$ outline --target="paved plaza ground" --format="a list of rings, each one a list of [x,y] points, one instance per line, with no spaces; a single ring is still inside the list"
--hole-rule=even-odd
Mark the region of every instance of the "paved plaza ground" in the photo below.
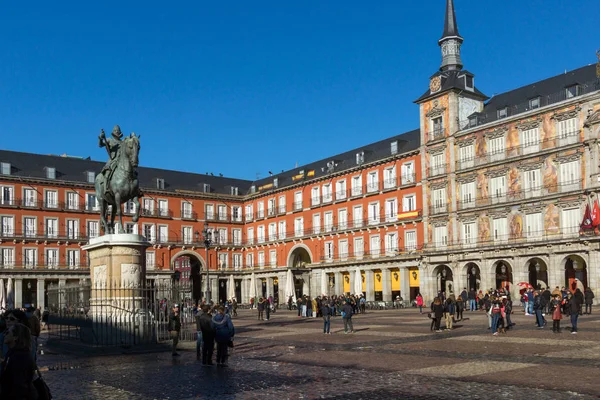
[[[552,334],[550,319],[545,329],[534,328],[534,318],[517,313],[512,317],[517,327],[504,335],[492,336],[487,328],[487,318],[482,312],[466,312],[463,321],[456,323],[454,330],[440,333],[430,332],[430,320],[415,309],[368,312],[354,317],[355,334],[344,335],[341,317],[332,320],[332,335],[322,335],[322,319],[299,319],[295,312],[279,311],[268,321],[257,321],[255,311],[241,310],[234,320],[237,332],[228,368],[202,367],[195,359],[194,343],[183,343],[181,357],[173,359],[169,352],[85,357],[46,351],[38,364],[50,368],[44,375],[56,399],[368,399],[600,399],[600,315],[580,316],[579,334],[573,335],[565,328],[561,334]],[[561,324],[568,327],[567,318]]]

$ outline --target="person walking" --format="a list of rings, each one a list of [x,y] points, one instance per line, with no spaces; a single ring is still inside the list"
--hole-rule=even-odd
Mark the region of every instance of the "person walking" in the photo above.
[[[443,306],[440,298],[436,297],[433,302],[431,307],[432,311],[433,321],[434,327],[434,331],[439,332],[441,332],[440,326],[444,311],[444,307]]]
[[[270,320],[270,316],[272,303],[271,300],[267,299],[264,304],[265,310],[265,320]]]
[[[1,399],[18,399],[29,400],[37,399],[37,392],[33,386],[34,372],[37,368],[31,353],[31,334],[28,326],[20,323],[15,323],[10,326],[5,333],[4,340],[4,344],[8,347],[8,351],[1,365],[0,386]]]
[[[465,305],[466,302],[462,300],[464,300],[465,299],[461,296],[459,296],[456,302],[456,318],[457,322],[458,320],[462,321],[463,317],[463,312]]]
[[[419,309],[420,314],[422,314],[422,310],[424,303],[424,301],[422,296],[419,292],[416,297],[416,305]]]
[[[534,304],[533,309],[535,313],[537,326],[541,329],[545,326],[546,322],[543,315],[543,310],[545,305],[544,302],[544,297],[537,291],[535,292],[534,293]]]
[[[237,317],[237,313],[238,303],[235,297],[232,300],[232,308],[233,316],[236,317]]]
[[[258,320],[264,320],[264,317],[265,301],[261,296],[258,301],[257,307],[258,313]]]
[[[350,333],[354,333],[352,319],[353,312],[353,308],[351,303],[349,299],[348,299],[342,308],[342,316],[344,324],[344,332],[345,334]]]
[[[181,356],[176,352],[179,339],[179,336],[181,328],[181,324],[180,313],[178,304],[174,304],[172,311],[169,315],[168,325],[168,329],[170,336],[172,340],[172,356],[176,357]]]
[[[446,330],[452,330],[453,318],[455,310],[455,304],[453,300],[449,297],[445,302],[444,309],[444,319],[445,317]]]
[[[198,361],[201,360],[202,342],[202,338],[203,338],[202,334],[201,325],[201,317],[203,313],[202,309],[197,307],[195,317],[194,316],[195,321],[197,334],[196,347],[196,358]]]
[[[577,301],[577,303],[579,306],[579,313],[581,316],[583,309],[583,305],[585,302],[584,295],[580,289],[578,288],[576,288],[574,295]]]
[[[324,322],[323,333],[326,334],[331,334],[330,329],[330,314],[331,314],[329,305],[325,298],[324,298],[321,304],[321,306],[320,311]]]
[[[594,294],[590,287],[587,287],[584,292],[585,308],[585,314],[591,315],[592,313],[592,308],[594,296]]]
[[[202,340],[202,355],[201,359],[203,365],[213,365],[212,358],[214,350],[215,336],[215,328],[212,322],[212,317],[210,313],[209,314],[210,308],[208,305],[203,305],[201,309],[202,311],[199,317],[198,323],[201,332]]]
[[[560,294],[556,294],[555,296],[554,294],[554,298],[551,303],[551,304],[553,308],[552,312],[553,326],[553,330],[552,328],[553,333],[560,333],[560,322],[562,318]]]
[[[570,315],[571,325],[572,325],[571,332],[573,334],[577,334],[578,328],[577,330],[577,325],[580,307],[579,303],[577,299],[573,294],[568,297],[567,310]]]
[[[235,330],[230,317],[224,313],[224,307],[219,307],[217,314],[213,317],[212,321],[215,328],[215,339],[217,346],[217,366],[226,366],[228,355],[228,347],[233,347],[232,340],[235,334]]]
[[[496,336],[498,335],[498,326],[500,318],[502,318],[502,306],[501,302],[494,298],[492,301],[491,308],[491,330],[493,335]]]
[[[471,289],[468,294],[469,306],[469,311],[476,311],[477,309],[477,303],[476,299],[477,297],[475,289]]]

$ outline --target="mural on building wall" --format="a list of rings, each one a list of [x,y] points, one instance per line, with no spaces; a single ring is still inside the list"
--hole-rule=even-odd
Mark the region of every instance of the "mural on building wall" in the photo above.
[[[545,233],[551,235],[559,233],[559,210],[557,206],[553,204],[549,204],[545,209],[544,218],[544,227]]]
[[[544,188],[550,193],[556,193],[558,189],[558,183],[557,168],[552,158],[548,156],[544,161],[543,184]]]
[[[490,239],[490,222],[489,218],[485,212],[478,217],[478,236],[479,242],[488,242]]]
[[[447,238],[449,244],[454,243],[453,234],[453,218],[449,218],[447,226],[447,233],[448,237]]]
[[[480,172],[477,176],[476,184],[477,188],[477,200],[484,200],[489,198],[489,194],[487,176],[483,173],[485,172]]]
[[[551,118],[551,114],[545,114],[543,118],[542,125],[540,131],[540,138],[542,150],[548,149],[557,147],[556,140],[555,123]]]
[[[523,220],[522,216],[519,211],[519,206],[514,206],[508,218],[509,220],[509,236],[511,240],[519,239],[522,238]]]
[[[506,139],[507,156],[510,157],[519,156],[519,145],[520,147],[519,132],[517,128],[516,128],[514,124],[511,124],[508,131]]]
[[[427,226],[428,243],[433,243],[433,227],[431,223],[430,222]]]
[[[479,132],[476,136],[475,145],[475,154],[476,158],[479,158],[486,157],[487,153],[487,147],[485,139],[483,132]]]
[[[508,196],[514,199],[520,198],[521,193],[521,184],[520,171],[514,166],[509,169],[508,175]]]

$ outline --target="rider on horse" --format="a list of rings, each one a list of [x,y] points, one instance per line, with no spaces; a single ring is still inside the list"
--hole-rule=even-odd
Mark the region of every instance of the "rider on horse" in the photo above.
[[[99,147],[105,147],[109,156],[110,157],[100,173],[105,176],[105,182],[110,182],[111,179],[116,167],[117,163],[117,158],[120,148],[122,141],[121,139],[123,135],[120,129],[119,125],[115,125],[112,132],[112,137],[106,138],[103,128],[99,137]],[[105,191],[107,191],[109,185],[105,185]]]

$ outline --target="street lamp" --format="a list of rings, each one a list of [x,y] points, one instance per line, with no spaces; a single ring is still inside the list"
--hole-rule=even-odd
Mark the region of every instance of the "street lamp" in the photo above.
[[[211,298],[210,282],[209,267],[209,248],[213,243],[218,242],[219,238],[218,232],[213,232],[208,229],[208,223],[205,223],[202,233],[204,241],[206,256],[206,290],[205,295],[207,303],[210,302]]]
[[[471,270],[472,275],[474,275],[475,277],[477,270],[476,271],[476,267],[473,266]]]
[[[537,263],[536,261],[535,266],[536,273],[539,273],[541,268],[541,267],[538,261]]]

